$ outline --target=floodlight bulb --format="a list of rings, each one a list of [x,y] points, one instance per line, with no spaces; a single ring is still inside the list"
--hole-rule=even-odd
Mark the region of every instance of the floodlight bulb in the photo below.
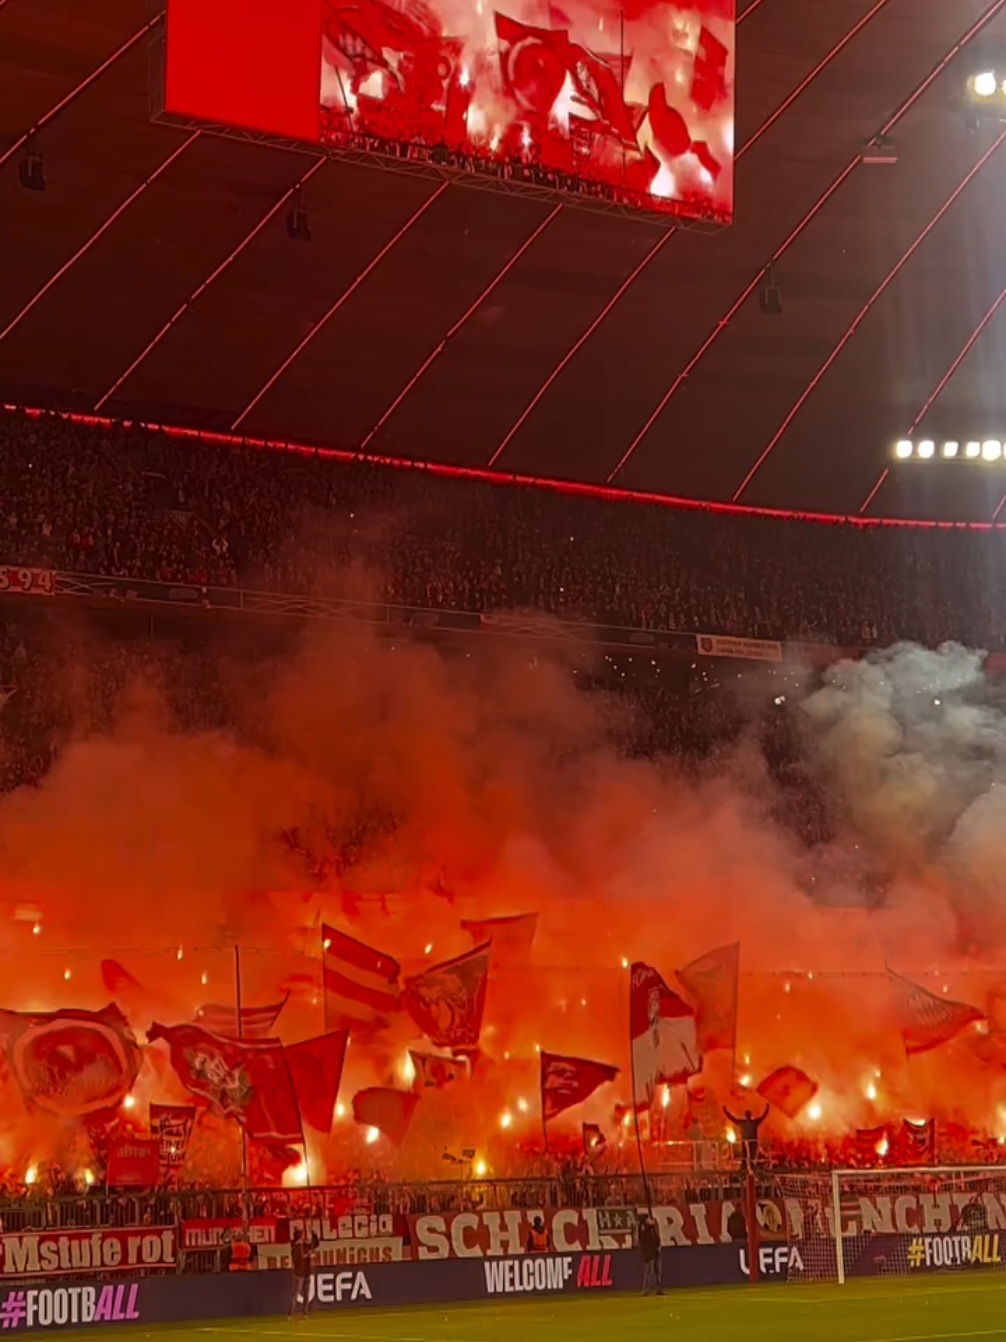
[[[987,461],[994,461],[1000,459],[1002,455],[1002,443],[998,440],[987,440],[982,443],[981,452],[983,459]]]
[[[975,459],[979,457],[981,450],[980,442],[972,440],[967,442],[965,449],[965,456],[970,459]]]
[[[957,457],[959,450],[959,443],[955,441],[944,441],[942,452],[943,457],[948,459]]]
[[[985,71],[975,75],[973,82],[974,92],[981,97],[992,97],[998,90],[998,81],[995,73],[991,71]]]
[[[913,444],[911,440],[901,440],[896,445],[895,451],[896,455],[899,459],[906,459],[911,457],[913,452]]]
[[[927,459],[931,458],[934,454],[935,450],[935,445],[933,440],[921,440],[917,447],[917,454],[920,458]]]
[[[822,1108],[820,1104],[814,1101],[808,1108],[807,1112],[809,1118],[813,1121],[818,1121],[822,1115]]]
[[[380,1136],[380,1131],[377,1127],[370,1126],[366,1134],[365,1140],[368,1145],[376,1143]]]

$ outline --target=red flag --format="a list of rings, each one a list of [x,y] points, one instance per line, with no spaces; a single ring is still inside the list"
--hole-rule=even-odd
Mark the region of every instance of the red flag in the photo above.
[[[677,972],[676,977],[697,1008],[697,1030],[699,1046],[703,1053],[719,1049],[734,1050],[736,1038],[740,944],[736,943],[715,949],[696,959]]]
[[[570,45],[567,32],[535,28],[496,12],[495,25],[499,48],[500,66],[505,89],[515,102],[521,114],[537,122],[546,121],[556,100],[561,92],[571,64]]]
[[[424,973],[406,981],[403,996],[404,1005],[417,1025],[437,1047],[451,1048],[472,1047],[478,1044],[486,993],[489,965],[489,942],[461,956],[433,967]]]
[[[704,111],[710,111],[715,104],[723,100],[727,95],[726,74],[728,48],[704,26],[700,29],[699,40],[693,67],[693,74],[690,97],[693,104]]]
[[[359,1028],[365,1032],[385,1027],[391,1017],[400,1007],[398,980],[401,966],[393,957],[370,947],[331,927],[323,926],[323,965],[326,1021],[330,1028]]]
[[[377,1129],[395,1145],[400,1145],[404,1139],[419,1099],[415,1093],[388,1088],[371,1088],[358,1092],[353,1099],[353,1109],[354,1119],[358,1124]]]
[[[924,1120],[919,1122],[905,1118],[902,1122],[901,1136],[905,1154],[911,1158],[919,1158],[932,1155],[934,1150],[935,1124],[934,1120]]]
[[[414,1087],[419,1090],[428,1089],[440,1089],[457,1080],[469,1078],[472,1070],[468,1057],[450,1057],[419,1052],[409,1050],[414,1072]]]
[[[701,1059],[694,1012],[683,999],[671,991],[659,973],[648,965],[638,962],[632,965],[630,997],[630,1031],[634,1077],[634,1099],[638,1108],[650,1105],[657,1084],[678,1084],[701,1069]]]
[[[286,995],[279,1003],[260,1007],[242,1007],[239,1020],[237,1011],[234,1007],[211,1004],[197,1008],[193,1023],[211,1033],[234,1039],[264,1039],[272,1036],[274,1026],[288,999]]]
[[[0,1026],[12,1071],[27,1102],[62,1116],[95,1116],[119,1104],[131,1090],[139,1071],[142,1055],[126,1019],[118,1006],[112,1003],[99,1012],[72,1009],[35,1015],[0,1010]]]
[[[582,1123],[582,1142],[584,1153],[588,1155],[597,1155],[602,1153],[607,1145],[606,1139],[601,1127],[595,1124]]]
[[[793,1066],[787,1065],[775,1070],[761,1082],[757,1088],[758,1094],[790,1118],[796,1118],[805,1105],[811,1101],[819,1089],[818,1083],[814,1081],[801,1070]]]
[[[138,980],[124,968],[121,963],[113,959],[102,959],[100,966],[101,976],[106,990],[117,997],[130,994],[142,994],[142,988]]]
[[[322,1133],[330,1132],[343,1067],[348,1037],[347,1030],[339,1030],[297,1043],[286,1049],[287,1061],[302,1119],[313,1128]]]
[[[155,1187],[159,1178],[159,1142],[155,1139],[125,1137],[114,1140],[109,1146],[105,1184],[110,1188],[132,1187],[150,1189]]]
[[[663,156],[673,159],[679,157],[688,151],[692,143],[691,133],[680,111],[670,106],[667,101],[666,90],[663,84],[657,83],[652,87],[648,102],[648,114],[654,138]]]
[[[170,1048],[172,1065],[186,1089],[208,1101],[219,1114],[237,1119],[253,1138],[270,1142],[303,1142],[298,1106],[283,1047],[279,1040],[235,1041],[213,1035],[193,1025],[165,1027],[155,1023],[148,1032],[149,1041],[165,1040]]]
[[[1006,1033],[1006,985],[997,985],[989,991],[986,1001],[986,1012],[992,1033]]]
[[[184,1162],[196,1112],[195,1107],[190,1105],[169,1105],[150,1103],[150,1129],[159,1146],[159,1166],[158,1183],[163,1187],[174,1187]]]
[[[481,920],[462,920],[460,926],[471,935],[476,944],[492,941],[491,958],[494,966],[516,966],[526,964],[529,958],[536,931],[538,917],[537,913],[490,918]]]
[[[924,1052],[942,1045],[951,1039],[968,1024],[983,1019],[983,1013],[970,1005],[940,996],[889,970],[888,974],[895,996],[905,1050],[908,1055]]]
[[[858,1154],[865,1159],[872,1159],[879,1155],[886,1155],[889,1143],[889,1131],[886,1125],[882,1125],[869,1129],[860,1129],[856,1131],[855,1141]]]
[[[547,1122],[565,1110],[584,1101],[601,1085],[615,1079],[620,1072],[618,1067],[590,1060],[541,1052],[540,1080],[541,1098],[543,1119]]]
[[[592,111],[597,119],[597,129],[621,142],[636,147],[636,128],[624,98],[620,79],[611,65],[620,58],[601,57],[576,44],[569,44],[569,72],[572,77],[578,102]]]

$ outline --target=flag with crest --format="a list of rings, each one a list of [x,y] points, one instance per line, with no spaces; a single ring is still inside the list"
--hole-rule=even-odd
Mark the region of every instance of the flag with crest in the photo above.
[[[490,943],[486,943],[463,955],[438,965],[406,981],[403,993],[403,1003],[415,1023],[436,1047],[451,1049],[473,1047],[478,1044],[488,982]]]

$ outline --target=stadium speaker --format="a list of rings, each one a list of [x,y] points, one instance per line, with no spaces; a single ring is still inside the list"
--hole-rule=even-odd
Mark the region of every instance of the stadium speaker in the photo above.
[[[312,234],[308,212],[302,202],[299,188],[294,198],[293,206],[286,219],[287,233],[291,240],[302,242],[311,242]]]
[[[764,315],[781,315],[783,310],[781,295],[781,290],[775,281],[774,268],[770,263],[766,270],[764,279],[759,291],[759,304],[761,311]]]
[[[27,190],[43,193],[46,189],[46,181],[44,161],[41,155],[36,149],[34,133],[27,138],[24,156],[19,163],[19,179],[22,187]]]

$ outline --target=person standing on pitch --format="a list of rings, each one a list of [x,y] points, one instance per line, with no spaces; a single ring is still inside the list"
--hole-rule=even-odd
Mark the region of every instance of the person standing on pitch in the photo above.
[[[291,1318],[299,1316],[305,1317],[309,1314],[310,1302],[311,1272],[313,1264],[313,1254],[317,1250],[319,1241],[313,1232],[307,1234],[298,1226],[293,1230],[291,1238],[291,1258],[293,1277],[293,1296]]]
[[[742,1150],[741,1154],[744,1165],[749,1170],[753,1169],[757,1162],[759,1139],[759,1129],[770,1111],[767,1102],[764,1111],[757,1119],[750,1109],[745,1110],[744,1117],[737,1118],[724,1107],[723,1112],[728,1119],[740,1132]]]
[[[659,1230],[652,1216],[646,1213],[640,1218],[638,1236],[643,1265],[643,1295],[663,1295],[661,1265],[661,1246]]]

